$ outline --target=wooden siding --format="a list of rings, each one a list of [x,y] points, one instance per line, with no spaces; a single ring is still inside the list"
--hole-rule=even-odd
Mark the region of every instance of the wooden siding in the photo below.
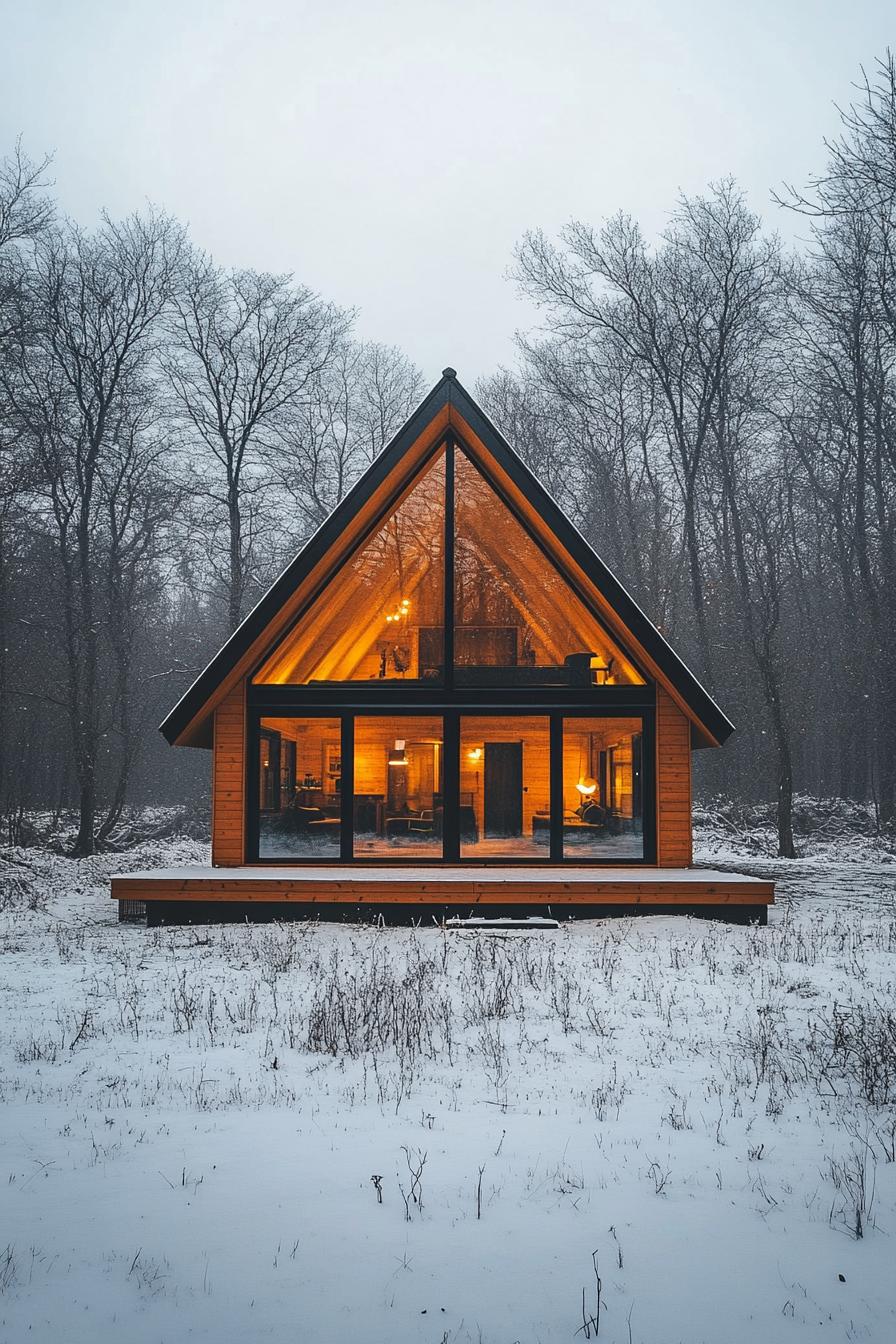
[[[239,866],[245,862],[244,832],[245,828],[246,728],[244,697],[245,685],[240,681],[215,709],[214,723],[212,809],[212,863],[216,866]]]
[[[662,687],[657,686],[656,739],[657,859],[659,867],[686,867],[692,863],[691,773],[690,725],[688,720]]]

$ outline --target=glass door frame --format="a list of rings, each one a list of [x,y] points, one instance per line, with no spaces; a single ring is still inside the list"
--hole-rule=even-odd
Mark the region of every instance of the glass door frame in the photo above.
[[[376,866],[550,867],[655,867],[657,860],[656,740],[654,687],[608,688],[589,697],[549,704],[533,701],[508,704],[505,690],[503,706],[479,696],[464,703],[445,703],[434,687],[425,698],[360,705],[309,703],[294,690],[288,702],[282,693],[275,697],[258,695],[263,688],[254,687],[246,710],[245,829],[246,864],[283,867],[351,865]],[[460,857],[460,719],[494,717],[505,723],[518,716],[537,716],[549,719],[550,749],[550,840],[544,857]],[[413,718],[422,716],[441,717],[443,725],[443,844],[442,857],[355,857],[353,851],[354,803],[354,725],[357,717]],[[340,858],[259,858],[259,831],[261,718],[270,716],[339,719],[342,756]],[[642,797],[643,857],[639,859],[563,858],[563,722],[565,718],[613,718],[642,719]],[[607,692],[621,690],[628,692],[621,697]]]

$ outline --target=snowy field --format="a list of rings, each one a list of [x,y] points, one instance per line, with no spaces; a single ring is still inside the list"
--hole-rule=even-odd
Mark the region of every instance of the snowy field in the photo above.
[[[700,857],[779,878],[779,902],[766,929],[661,917],[583,922],[549,932],[503,935],[295,924],[152,930],[116,923],[106,877],[120,868],[208,862],[199,841],[149,842],[129,855],[75,862],[32,850],[6,851],[0,866],[0,1340],[41,1342],[322,1341],[505,1344],[600,1338],[613,1344],[719,1344],[896,1339],[896,862],[870,841],[821,845],[813,857],[782,865],[716,839]]]

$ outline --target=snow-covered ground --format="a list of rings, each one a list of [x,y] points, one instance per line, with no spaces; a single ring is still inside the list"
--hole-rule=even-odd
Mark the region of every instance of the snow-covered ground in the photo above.
[[[76,863],[35,850],[11,852],[0,872],[0,1340],[18,1341],[335,1341],[504,1344],[583,1339],[642,1344],[896,1339],[896,862],[871,841],[831,842],[791,865],[763,859],[715,833],[700,855],[708,863],[776,874],[780,898],[767,929],[662,917],[581,922],[547,932],[502,934],[295,924],[149,930],[116,923],[106,877],[116,869],[207,862],[198,841],[153,841],[129,854]]]

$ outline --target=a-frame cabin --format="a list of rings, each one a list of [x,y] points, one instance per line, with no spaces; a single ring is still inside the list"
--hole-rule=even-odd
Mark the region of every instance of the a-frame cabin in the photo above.
[[[399,906],[419,914],[511,909],[694,909],[763,920],[774,889],[767,881],[691,867],[691,749],[719,747],[733,730],[726,717],[448,369],[439,383],[210,663],[161,726],[169,743],[210,749],[212,756],[212,868],[119,874],[112,885],[123,912],[145,902],[149,920],[340,911]]]

